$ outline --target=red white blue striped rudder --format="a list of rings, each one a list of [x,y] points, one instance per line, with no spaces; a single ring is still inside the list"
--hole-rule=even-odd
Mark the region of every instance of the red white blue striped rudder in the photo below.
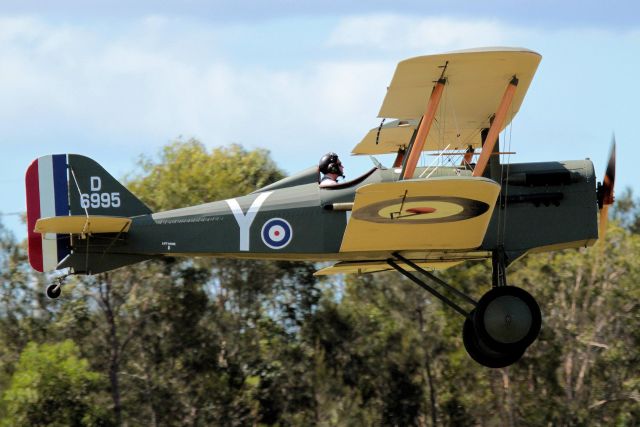
[[[69,205],[68,178],[68,156],[64,154],[43,156],[33,161],[27,170],[25,179],[26,189],[28,240],[28,253],[31,266],[36,270],[42,272],[55,270],[59,262],[70,253],[70,235],[52,234],[41,234],[33,232],[37,219],[42,218],[69,215],[70,211]]]

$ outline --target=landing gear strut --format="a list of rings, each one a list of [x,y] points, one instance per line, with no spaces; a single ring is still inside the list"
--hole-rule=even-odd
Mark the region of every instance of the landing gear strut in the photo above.
[[[522,289],[506,284],[504,253],[496,251],[493,257],[493,288],[483,295],[477,302],[465,294],[450,286],[429,272],[397,253],[393,254],[395,259],[386,260],[390,266],[435,296],[465,317],[463,329],[463,340],[465,348],[472,359],[484,366],[492,368],[499,368],[508,366],[519,360],[526,350],[536,339],[541,327],[541,313],[538,304],[530,294]],[[418,278],[411,272],[401,267],[398,262],[404,263],[433,282],[445,288],[474,308],[467,311],[454,302],[437,291]]]

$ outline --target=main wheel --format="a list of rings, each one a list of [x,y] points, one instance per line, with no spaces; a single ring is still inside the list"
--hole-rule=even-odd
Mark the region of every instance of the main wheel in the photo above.
[[[473,325],[478,338],[492,350],[499,352],[511,352],[519,350],[523,351],[534,342],[538,335],[541,327],[541,312],[536,300],[527,292],[520,288],[509,286],[501,286],[492,289],[482,296],[475,310],[473,317]]]
[[[463,328],[463,341],[466,351],[473,360],[486,367],[493,368],[500,368],[508,366],[518,361],[524,353],[524,349],[513,348],[511,352],[499,352],[492,350],[485,344],[481,341],[476,333],[472,320],[474,312],[472,311],[465,321]]]
[[[47,287],[46,292],[47,297],[51,299],[57,299],[61,294],[62,287],[60,285],[56,284],[52,284]]]

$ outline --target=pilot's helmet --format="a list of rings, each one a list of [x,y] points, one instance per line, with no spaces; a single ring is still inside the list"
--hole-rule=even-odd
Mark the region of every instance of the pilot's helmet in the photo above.
[[[321,173],[326,174],[330,173],[335,174],[341,174],[340,167],[341,163],[339,159],[337,154],[333,152],[329,152],[320,159],[318,168]]]

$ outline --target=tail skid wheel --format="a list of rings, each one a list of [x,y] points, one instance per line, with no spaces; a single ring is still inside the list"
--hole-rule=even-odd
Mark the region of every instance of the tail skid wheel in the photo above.
[[[474,312],[472,311],[465,321],[463,328],[463,341],[466,351],[473,360],[486,367],[493,368],[502,368],[510,365],[518,361],[524,353],[525,349],[513,348],[507,352],[498,352],[491,349],[484,343],[479,338],[475,330],[472,319]]]
[[[527,292],[520,288],[511,286],[500,286],[490,290],[480,299],[473,315],[473,325],[478,338],[491,349],[498,352],[511,352],[518,348],[523,351],[534,342],[538,335],[541,327],[541,312],[536,300]]]
[[[72,273],[68,273],[55,279],[53,283],[49,285],[46,289],[46,294],[48,298],[53,299],[57,299],[61,295],[62,287],[65,282],[67,278]]]
[[[46,290],[46,294],[48,298],[53,299],[57,299],[61,294],[62,288],[61,284],[57,283],[56,283],[49,285]]]

